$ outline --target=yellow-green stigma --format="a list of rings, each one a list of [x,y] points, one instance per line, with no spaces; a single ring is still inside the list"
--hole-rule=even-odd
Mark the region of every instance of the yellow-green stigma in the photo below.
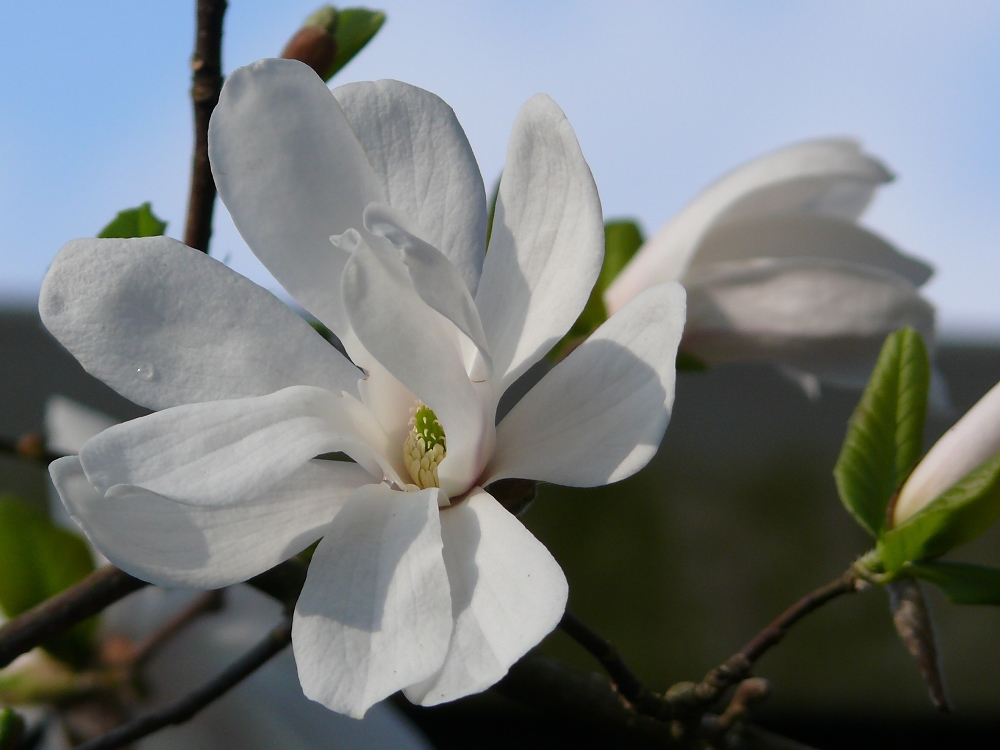
[[[419,404],[410,420],[411,429],[403,447],[403,460],[414,483],[421,489],[439,487],[438,466],[446,454],[446,439],[444,431],[434,412],[427,406]]]

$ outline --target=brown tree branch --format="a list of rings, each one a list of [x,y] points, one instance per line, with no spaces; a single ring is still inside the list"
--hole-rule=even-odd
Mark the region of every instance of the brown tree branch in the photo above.
[[[0,435],[0,452],[26,460],[35,461],[46,465],[59,458],[64,457],[60,454],[50,451],[45,447],[43,437],[37,433],[31,433],[16,439]]]
[[[100,612],[113,603],[148,584],[135,578],[112,566],[107,566],[99,569],[78,583],[4,624],[0,629],[0,668],[5,667],[19,655],[47,642],[82,621]]]
[[[165,623],[137,647],[134,659],[135,669],[140,670],[159,649],[194,620],[206,613],[219,611],[224,603],[224,590],[220,589],[203,592],[198,596],[186,607]]]
[[[157,711],[148,714],[118,728],[101,737],[77,746],[76,750],[114,750],[168,726],[185,722],[201,710],[219,698],[284,649],[291,641],[291,619],[286,619],[248,652],[211,680],[189,694]]]
[[[191,62],[193,77],[191,92],[194,112],[195,140],[184,243],[189,246],[207,253],[212,232],[212,218],[217,190],[211,170],[208,152],[208,127],[213,110],[218,102],[223,82],[221,56],[223,19],[227,6],[226,0],[197,0],[197,26],[195,50]]]

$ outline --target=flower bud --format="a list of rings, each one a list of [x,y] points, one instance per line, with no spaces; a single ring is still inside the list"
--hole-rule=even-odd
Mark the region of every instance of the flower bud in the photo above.
[[[892,525],[897,526],[912,516],[951,487],[977,466],[1000,451],[1000,383],[998,383],[953,426],[937,442],[913,471],[902,487],[892,512]]]
[[[338,20],[338,13],[334,7],[328,5],[321,8],[307,18],[303,25],[287,44],[281,54],[281,58],[298,60],[308,65],[324,80],[328,80],[337,54],[337,45],[334,37]]]

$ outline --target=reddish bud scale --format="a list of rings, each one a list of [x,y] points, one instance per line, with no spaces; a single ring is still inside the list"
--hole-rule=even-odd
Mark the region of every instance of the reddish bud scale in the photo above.
[[[292,38],[281,53],[281,58],[298,60],[310,66],[324,81],[328,78],[327,74],[333,64],[337,51],[337,46],[334,38],[325,30],[316,26],[302,26]]]

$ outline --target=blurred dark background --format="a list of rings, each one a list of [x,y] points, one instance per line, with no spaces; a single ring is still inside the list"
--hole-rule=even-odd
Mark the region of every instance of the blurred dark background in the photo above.
[[[622,484],[585,491],[545,485],[523,519],[563,565],[570,583],[570,608],[618,647],[627,662],[654,689],[662,690],[678,680],[698,680],[797,598],[838,575],[869,546],[867,537],[840,506],[831,472],[858,393],[827,389],[820,400],[811,403],[793,383],[764,366],[732,366],[679,376],[674,413],[660,452],[646,469]],[[884,591],[874,590],[836,600],[795,627],[783,643],[760,661],[756,673],[769,679],[773,692],[756,714],[758,723],[820,748],[1000,746],[1000,609],[953,605],[929,588],[953,713],[942,717],[932,710],[918,671],[893,632]],[[143,412],[93,379],[44,331],[34,311],[0,311],[0,435],[13,436],[41,429],[44,401],[57,392],[123,420]],[[410,715],[439,747],[607,747],[609,740],[547,724],[543,719],[488,696]],[[950,413],[930,415],[927,447],[1000,378],[1000,347],[954,343],[940,345],[935,362],[946,379],[954,408]],[[45,472],[23,462],[0,456],[0,489],[29,498],[45,497]],[[1000,566],[1000,528],[953,554],[958,559]],[[557,632],[542,645],[546,652],[589,672],[597,666],[576,644]]]

